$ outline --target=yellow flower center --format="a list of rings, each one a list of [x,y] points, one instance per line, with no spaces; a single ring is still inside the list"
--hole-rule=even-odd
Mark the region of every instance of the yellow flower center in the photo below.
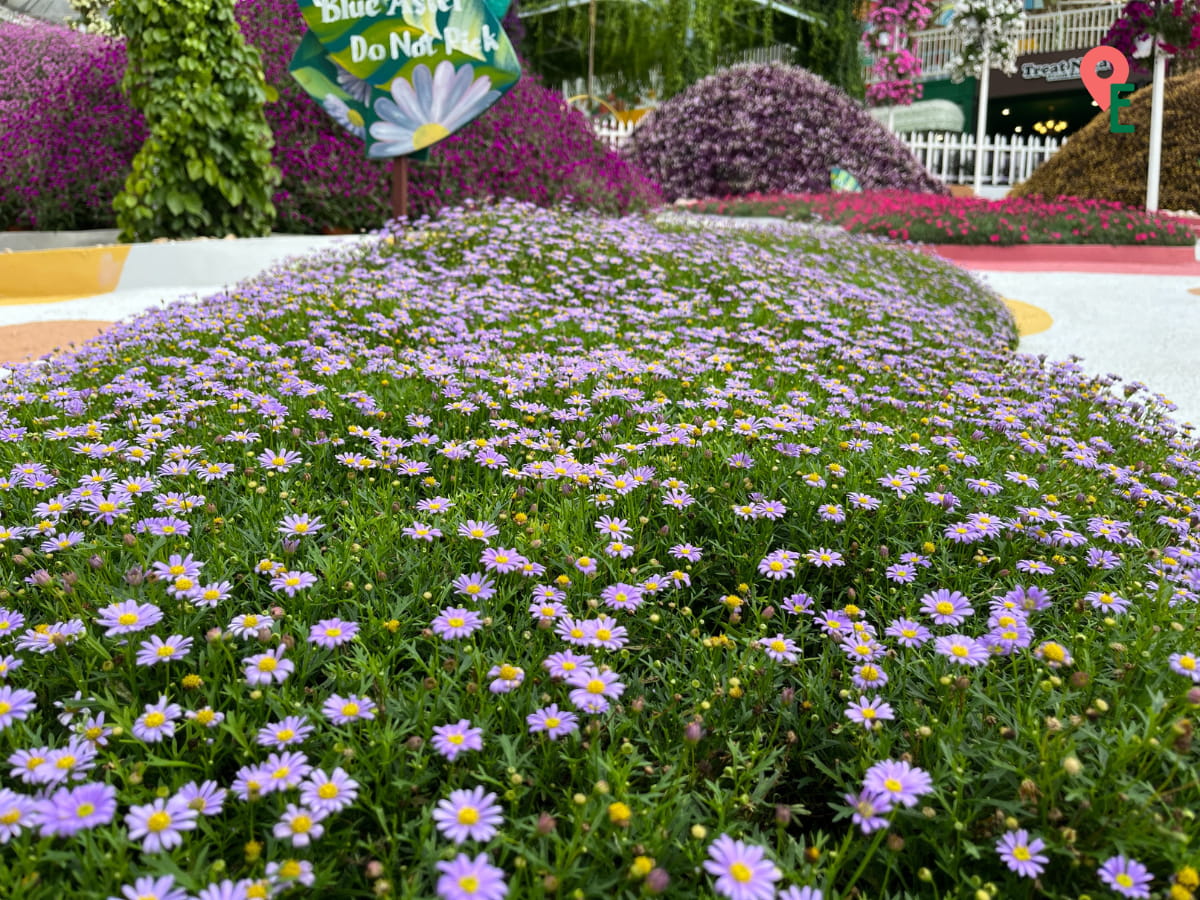
[[[85,818],[91,815],[95,812],[95,805],[89,802],[86,802],[79,805],[76,810],[76,814],[78,818]]]
[[[953,604],[947,601],[940,601],[936,604],[935,608],[938,613],[942,615],[949,615],[954,612],[954,608]]]
[[[291,825],[293,832],[303,834],[308,832],[311,828],[313,823],[311,817],[304,815],[298,815],[292,820]]]
[[[327,627],[325,631],[326,636],[333,637],[337,637],[341,635],[343,630],[339,627]]]
[[[157,811],[147,818],[147,829],[152,832],[160,832],[168,828],[171,824],[171,817],[166,811]]]
[[[464,736],[460,734],[453,734],[448,736],[447,740],[451,743],[455,745],[459,745],[463,744],[464,740]]]
[[[358,703],[352,702],[348,702],[342,706],[341,711],[342,715],[349,717],[352,717],[358,715],[360,711],[360,707]]]
[[[770,643],[770,648],[777,653],[782,653],[786,651],[786,643],[781,640],[772,640]]]
[[[889,778],[884,781],[884,788],[892,793],[900,792],[902,788],[901,784],[897,779]]]
[[[17,823],[21,817],[21,813],[19,809],[13,809],[0,816],[0,825],[11,825]]]
[[[1012,853],[1013,857],[1021,861],[1028,861],[1031,857],[1030,851],[1024,846],[1017,846],[1013,848]]]
[[[464,875],[458,879],[458,885],[462,891],[469,895],[475,894],[479,888],[479,881],[474,875]]]
[[[474,807],[464,807],[458,813],[457,818],[458,824],[468,825],[472,825],[478,822],[479,818],[479,813]]]
[[[156,655],[161,658],[169,657],[174,654],[175,648],[167,643],[157,648]]]
[[[281,865],[278,871],[279,876],[290,879],[296,878],[300,875],[302,870],[299,861],[295,860],[288,860]]]
[[[601,628],[595,632],[596,638],[602,641],[611,641],[612,633],[609,629]]]
[[[557,717],[547,717],[545,720],[545,724],[548,728],[552,729],[557,727],[561,724],[561,720]]]
[[[588,692],[596,695],[603,694],[605,687],[605,682],[599,679],[590,679],[586,686],[587,693]]]
[[[504,680],[512,680],[516,678],[518,674],[518,670],[511,665],[505,664],[499,669],[499,677]]]
[[[265,672],[273,672],[277,667],[277,661],[274,657],[268,656],[259,660],[257,665],[259,670]]]
[[[146,715],[144,722],[147,727],[156,728],[164,724],[166,718],[163,713],[155,711]]]
[[[464,619],[461,617],[453,617],[448,620],[448,624],[453,628],[459,628],[463,627],[464,623]]]
[[[118,623],[123,626],[128,626],[137,623],[139,617],[134,613],[128,612],[120,615],[118,618]]]
[[[67,770],[74,766],[77,760],[75,756],[71,755],[65,755],[56,762],[56,767],[61,770]]]
[[[1126,873],[1119,873],[1114,880],[1121,886],[1127,888],[1132,886],[1134,882],[1131,876]]]
[[[753,874],[750,868],[741,862],[735,862],[730,867],[730,875],[737,881],[743,883],[749,882],[752,878]]]
[[[339,792],[338,787],[333,783],[327,782],[324,783],[318,788],[317,793],[319,797],[326,800],[335,798]]]
[[[295,730],[288,728],[290,729],[282,729],[277,732],[276,736],[279,741],[288,741],[295,737]]]

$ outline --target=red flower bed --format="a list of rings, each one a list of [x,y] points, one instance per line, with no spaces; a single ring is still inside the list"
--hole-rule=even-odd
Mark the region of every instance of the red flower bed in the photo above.
[[[1195,242],[1195,236],[1185,224],[1166,215],[1154,214],[1108,201],[1061,198],[1051,201],[1035,198],[1007,198],[1000,201],[891,191],[859,193],[776,195],[759,194],[704,200],[692,207],[695,212],[736,216],[773,216],[796,220],[816,220],[837,224],[851,232],[871,234],[902,241],[942,244],[982,244],[986,245],[1059,244],[1188,245]]]

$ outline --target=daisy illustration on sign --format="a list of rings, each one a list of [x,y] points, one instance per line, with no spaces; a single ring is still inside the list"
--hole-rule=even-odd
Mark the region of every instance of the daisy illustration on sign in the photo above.
[[[514,48],[498,22],[507,4],[482,0],[298,0],[309,29],[292,60],[290,71],[303,88],[344,128],[364,140],[368,158],[411,156],[423,158],[428,148],[459,130],[494,104],[521,76]]]

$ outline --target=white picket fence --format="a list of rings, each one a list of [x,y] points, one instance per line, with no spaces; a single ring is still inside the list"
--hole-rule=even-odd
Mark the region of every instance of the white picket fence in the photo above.
[[[1055,154],[1066,143],[1066,138],[1030,135],[993,135],[986,138],[983,147],[984,159],[983,184],[990,186],[1011,186],[1026,180],[1035,168]],[[976,143],[974,135],[948,132],[911,132],[897,135],[931,174],[946,184],[972,184],[974,177]]]

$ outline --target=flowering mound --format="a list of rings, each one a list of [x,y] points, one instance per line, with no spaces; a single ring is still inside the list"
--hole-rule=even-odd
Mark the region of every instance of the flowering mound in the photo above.
[[[818,219],[843,226],[847,231],[905,241],[944,244],[1079,244],[1192,245],[1195,239],[1190,230],[1172,218],[1106,201],[1081,201],[1062,198],[1053,202],[1008,197],[997,202],[973,197],[958,198],[896,192],[795,195],[752,195],[731,199],[703,201],[688,208],[693,212],[734,216],[769,216],[800,220]]]
[[[1192,718],[1200,699],[1194,607],[1200,581],[1194,502],[1200,453],[1139,387],[1012,352],[1013,328],[999,303],[959,270],[861,239],[718,236],[508,205],[481,215],[462,215],[125,322],[70,356],[18,368],[0,398],[5,583],[0,598],[0,844],[0,895],[35,900],[68,896],[259,897],[303,885],[320,897],[730,897],[909,897],[920,880],[937,896],[956,896],[963,882],[995,885],[996,896],[1074,896],[1111,884],[1186,884],[1187,812],[1198,804]]]
[[[1120,110],[1120,122],[1135,126],[1133,134],[1111,134],[1109,113],[1101,112],[1026,180],[1011,191],[1010,196],[1076,197],[1109,200],[1132,206],[1145,205],[1148,165],[1152,90],[1147,87],[1131,95],[1132,106]],[[1159,207],[1163,209],[1200,210],[1200,70],[1168,80],[1165,84]]]
[[[630,155],[660,184],[668,200],[775,192],[805,193],[830,191],[830,168],[839,167],[852,173],[866,190],[894,189],[945,194],[945,190],[900,142],[844,92],[799,67],[782,65],[739,65],[705,78],[661,106],[632,136]]]
[[[0,228],[60,229],[113,227],[112,203],[144,138],[142,119],[119,90],[126,59],[122,41],[41,25],[29,27],[0,23],[0,134]],[[430,162],[411,166],[409,211],[418,216],[475,199],[510,197],[547,205],[566,202],[618,215],[659,203],[660,193],[635,166],[604,146],[578,111],[567,108],[559,96],[528,75],[487,114],[433,149]],[[329,228],[376,228],[390,213],[389,163],[366,160],[362,142],[341,129],[293,80],[286,70],[304,26],[298,5],[290,0],[240,0],[236,10],[247,41],[261,50],[266,78],[279,97],[265,108],[275,139],[274,160],[284,178],[274,199],[278,214],[274,230],[303,233]]]

